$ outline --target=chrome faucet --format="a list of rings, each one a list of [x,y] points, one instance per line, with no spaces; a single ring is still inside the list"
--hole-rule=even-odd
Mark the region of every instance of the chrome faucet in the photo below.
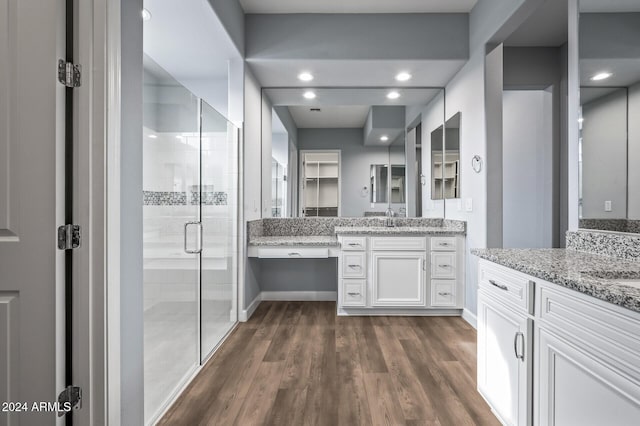
[[[394,222],[393,218],[395,214],[395,213],[390,206],[387,210],[385,215],[386,215],[385,225],[388,227],[392,227],[394,226]]]

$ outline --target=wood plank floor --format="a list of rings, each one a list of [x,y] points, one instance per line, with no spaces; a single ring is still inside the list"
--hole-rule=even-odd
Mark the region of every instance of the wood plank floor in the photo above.
[[[262,302],[250,320],[239,325],[159,423],[165,425],[472,425],[500,425],[476,389],[476,331],[459,317],[336,317],[334,302]]]

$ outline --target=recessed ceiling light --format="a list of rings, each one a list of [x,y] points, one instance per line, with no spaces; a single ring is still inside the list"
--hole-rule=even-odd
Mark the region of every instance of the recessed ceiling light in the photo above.
[[[397,91],[392,91],[387,94],[387,98],[390,99],[397,99],[401,96],[400,95]]]
[[[184,139],[184,136],[180,135],[177,135],[176,138],[181,140]]]
[[[316,94],[314,92],[310,91],[306,91],[305,93],[304,91],[303,97],[307,99],[314,99],[316,98]]]
[[[145,8],[144,8],[141,13],[141,14],[143,21],[148,21],[150,20],[152,16],[150,12]]]
[[[158,136],[154,134],[150,134],[148,137],[152,139],[156,139]]]
[[[597,74],[592,77],[591,78],[592,81],[599,81],[604,80],[612,76],[612,73],[606,72],[602,72]]]
[[[410,80],[412,77],[412,75],[407,72],[400,72],[400,73],[396,75],[395,79],[402,82]]]
[[[389,139],[389,137],[385,135],[384,135],[380,137],[380,140],[384,142],[388,141]]]
[[[305,82],[311,81],[315,78],[314,77],[311,73],[307,72],[303,72],[298,75],[298,79]]]

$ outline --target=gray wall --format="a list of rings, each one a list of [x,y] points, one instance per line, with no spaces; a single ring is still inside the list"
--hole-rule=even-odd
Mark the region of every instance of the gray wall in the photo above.
[[[342,59],[347,60],[370,59],[467,59],[469,52],[468,47],[469,39],[467,14],[247,14],[246,19],[246,58],[275,59]],[[424,42],[427,40],[437,40],[437,42]]]
[[[626,89],[620,89],[615,92],[581,106],[584,120],[582,124],[582,164],[583,168],[582,181],[582,218],[626,218],[627,208],[627,164],[625,160],[627,155],[627,102]],[[612,212],[606,212],[603,205],[607,200],[612,201]]]
[[[552,92],[543,90],[505,90],[503,97],[503,123],[504,127],[503,138],[503,248],[548,248],[552,246],[553,232],[552,209],[553,193],[552,189],[553,181]]]
[[[326,259],[266,259],[256,260],[260,268],[260,286],[262,291],[337,291],[337,258],[330,258]]]
[[[552,240],[551,247],[564,247],[564,236],[567,229],[567,221],[561,219],[567,215],[567,199],[562,190],[563,181],[566,185],[566,168],[561,160],[563,149],[567,142],[567,116],[565,99],[567,75],[566,62],[566,47],[504,47],[504,90],[550,90],[552,94],[552,155],[551,159],[552,169],[552,200],[551,212]]]
[[[220,20],[235,46],[244,58],[245,46],[245,15],[239,1],[235,0],[208,0],[216,14]]]
[[[363,142],[363,130],[359,128],[343,128],[339,129],[298,129],[298,150],[328,150],[341,149],[341,216],[363,216],[365,211],[376,210],[383,211],[387,209],[387,204],[376,204],[375,208],[371,208],[370,197],[362,197],[361,192],[364,186],[369,187],[370,164],[388,164],[389,156],[388,147],[364,147]]]
[[[143,327],[143,231],[142,191],[142,130],[143,50],[142,21],[139,16],[143,6],[142,0],[122,1],[121,10],[121,38],[128,41],[121,46],[121,171],[120,264],[120,312],[121,358],[120,362],[121,374],[121,424],[139,425],[144,424]]]

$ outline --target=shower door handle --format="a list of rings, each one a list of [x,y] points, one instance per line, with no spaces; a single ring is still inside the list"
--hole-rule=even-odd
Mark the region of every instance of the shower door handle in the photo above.
[[[194,221],[190,222],[186,222],[184,225],[184,249],[185,253],[190,254],[198,254],[202,252],[202,242],[203,232],[202,223],[198,221]],[[188,228],[193,225],[198,227],[199,231],[197,241],[197,248],[194,250],[188,248],[187,239],[188,241]]]

